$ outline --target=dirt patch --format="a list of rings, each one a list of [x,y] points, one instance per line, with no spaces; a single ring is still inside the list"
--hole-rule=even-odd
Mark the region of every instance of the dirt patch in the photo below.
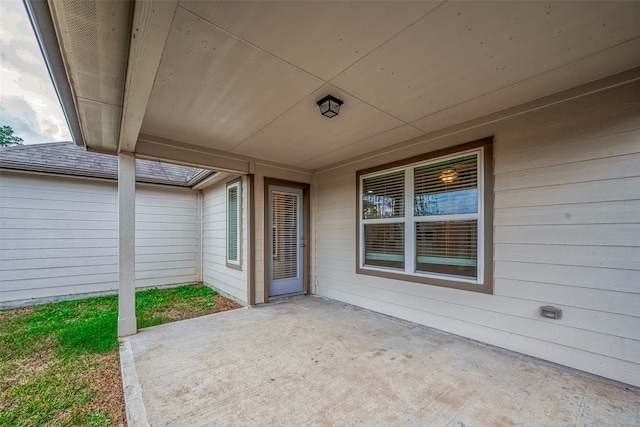
[[[32,305],[27,307],[24,307],[12,309],[4,309],[0,310],[0,321],[4,322],[8,322],[18,317],[22,317],[32,313],[33,309]]]
[[[113,426],[126,427],[126,420],[124,399],[120,368],[119,353],[107,353],[109,354],[93,355],[91,360],[96,363],[96,369],[83,373],[90,384],[91,388],[98,391],[97,396],[83,408],[92,413],[108,410]]]
[[[172,321],[176,321],[188,319],[216,313],[234,309],[241,308],[241,305],[221,295],[216,295],[212,297],[202,298],[201,305],[187,304],[180,305],[156,312],[155,315],[164,316]],[[207,305],[208,302],[212,302],[214,304]]]
[[[10,362],[5,368],[11,367],[11,370],[7,369],[4,374],[0,379],[0,393],[17,384],[22,384],[30,378],[36,375],[47,367],[53,356],[50,351],[40,351],[34,356],[25,358]],[[0,401],[0,411],[5,407]],[[47,341],[51,341],[50,337]]]
[[[220,295],[216,295],[214,298],[214,312],[220,312],[235,309],[243,307],[234,301]]]

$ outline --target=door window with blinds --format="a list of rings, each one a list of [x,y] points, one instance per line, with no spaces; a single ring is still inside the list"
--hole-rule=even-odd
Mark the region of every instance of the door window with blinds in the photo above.
[[[482,146],[461,153],[417,161],[409,160],[407,164],[369,173],[358,172],[359,195],[359,243],[358,248],[359,262],[358,273],[380,272],[376,275],[394,278],[394,274],[426,279],[412,280],[431,284],[430,278],[436,279],[434,284],[448,286],[447,281],[473,285],[483,284],[484,266],[484,169],[483,157],[486,149]],[[471,289],[466,285],[456,288]]]
[[[227,265],[236,268],[240,266],[240,237],[241,199],[241,194],[240,179],[227,184],[226,193],[226,217],[226,249]]]
[[[297,194],[292,194],[273,192],[272,197],[272,269],[272,280],[294,278],[298,278],[298,237],[299,231],[298,220],[299,202]]]

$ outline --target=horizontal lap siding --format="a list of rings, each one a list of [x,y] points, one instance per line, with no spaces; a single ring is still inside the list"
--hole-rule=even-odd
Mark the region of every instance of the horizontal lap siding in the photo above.
[[[247,277],[246,273],[247,263],[247,247],[246,243],[247,231],[247,207],[246,179],[243,179],[241,185],[242,193],[241,201],[242,205],[241,222],[241,264],[242,270],[226,267],[226,183],[219,183],[204,191],[203,202],[203,217],[202,228],[203,236],[202,240],[203,280],[206,284],[215,288],[231,296],[241,302],[247,303]]]
[[[116,184],[109,182],[8,173],[2,172],[0,183],[0,299],[0,303],[33,298],[47,298],[86,293],[111,291],[118,288],[118,213]]]
[[[51,298],[86,293],[115,291],[118,287],[118,219],[116,183],[81,179],[2,172],[0,179],[0,304],[37,298]],[[197,234],[196,229],[198,218],[196,193],[189,190],[144,186],[138,185],[136,193],[136,287],[155,286],[197,281]]]
[[[317,180],[315,280],[317,293],[329,297],[635,385],[640,385],[640,102],[636,95],[640,90],[640,85],[635,84],[561,104],[451,137],[396,151],[381,160],[373,159],[319,174]],[[485,135],[494,135],[494,296],[355,274],[356,199],[355,171],[360,169],[472,140]],[[563,317],[557,321],[538,316],[541,305],[553,305],[563,309]]]
[[[199,212],[197,192],[190,190],[148,186],[138,186],[136,192],[136,287],[144,287],[195,282],[199,280],[198,268],[199,246],[198,228]]]

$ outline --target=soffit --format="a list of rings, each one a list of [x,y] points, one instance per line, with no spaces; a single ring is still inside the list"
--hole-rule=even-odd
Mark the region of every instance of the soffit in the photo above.
[[[72,89],[85,143],[90,148],[114,152],[117,146],[122,105],[128,48],[131,34],[131,4],[127,2],[115,1],[50,1],[49,5]]]
[[[420,2],[215,2],[181,2],[174,18],[142,126],[144,134],[314,170],[380,148],[590,82],[640,65],[640,2],[452,2],[448,3]],[[314,101],[329,93],[346,100],[340,115],[330,120],[321,116]]]

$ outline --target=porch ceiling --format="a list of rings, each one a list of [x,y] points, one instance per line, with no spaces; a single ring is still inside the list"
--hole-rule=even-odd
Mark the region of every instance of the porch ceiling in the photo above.
[[[161,54],[139,130],[146,138],[157,137],[178,147],[186,143],[233,154],[272,161],[313,170],[352,157],[492,113],[640,66],[640,2],[224,2],[181,1],[172,11],[173,20],[160,40],[149,40]],[[330,120],[320,115],[315,101],[329,93],[345,101],[340,115]]]

